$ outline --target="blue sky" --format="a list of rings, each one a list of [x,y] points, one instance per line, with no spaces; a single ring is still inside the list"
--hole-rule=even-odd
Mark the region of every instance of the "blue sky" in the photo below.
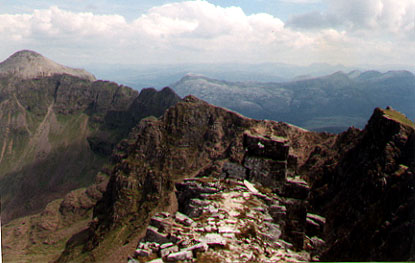
[[[9,1],[0,0],[0,60],[5,59],[12,53],[20,49],[33,49],[63,64],[80,65],[91,63],[138,64],[213,63],[284,63],[302,65],[321,63],[352,65],[371,64],[375,65],[390,64],[412,65],[415,54],[415,0],[252,0],[168,1],[164,0],[142,1],[94,1],[90,0],[32,1],[25,0]]]
[[[130,20],[136,18],[144,13],[152,7],[171,3],[176,1],[162,0],[142,1],[122,0],[114,1],[102,0],[98,2],[93,0],[55,1],[49,1],[43,0],[37,1],[17,0],[15,1],[0,1],[1,5],[1,11],[5,13],[12,13],[16,14],[24,12],[30,12],[36,9],[45,9],[53,5],[69,10],[80,12],[84,11],[93,12],[97,14],[112,14],[116,13],[122,15]],[[246,14],[264,13],[268,13],[281,19],[286,20],[292,15],[304,13],[317,10],[324,10],[326,6],[322,1],[318,0],[311,1],[303,0],[292,1],[288,0],[283,1],[273,0],[216,0],[208,2],[224,7],[237,6],[242,8]]]

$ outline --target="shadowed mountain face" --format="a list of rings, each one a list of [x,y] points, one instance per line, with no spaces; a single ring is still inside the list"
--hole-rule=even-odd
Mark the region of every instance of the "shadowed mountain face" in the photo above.
[[[415,125],[399,113],[393,110],[384,110],[377,108],[363,131],[356,140],[356,145],[341,158],[336,168],[330,175],[326,175],[325,180],[332,180],[324,197],[324,206],[315,204],[316,208],[324,207],[323,214],[327,217],[326,236],[328,247],[321,258],[328,261],[338,260],[343,261],[410,261],[415,259]]]
[[[2,69],[12,66],[24,70],[20,72],[11,72],[0,77],[0,152],[0,193],[2,197],[2,222],[40,210],[50,201],[61,197],[70,190],[91,184],[96,173],[107,162],[113,148],[140,119],[151,115],[160,116],[166,108],[177,102],[180,98],[168,88],[159,92],[153,89],[144,90],[141,94],[134,90],[111,82],[98,81],[92,82],[89,77],[81,78],[67,74],[73,73],[72,69],[57,66],[37,53],[24,51],[14,55],[0,65]],[[45,76],[29,74],[20,75],[33,67],[47,69]],[[57,67],[49,71],[48,64]]]
[[[197,75],[187,75],[178,82],[170,86],[181,96],[192,94],[210,103],[236,111],[246,116],[259,119],[268,119],[288,122],[312,130],[338,132],[346,130],[350,126],[362,128],[372,112],[373,108],[390,106],[408,115],[411,119],[415,118],[415,109],[413,105],[415,98],[415,77],[412,73],[405,71],[392,71],[383,74],[375,71],[362,72],[354,71],[348,74],[338,72],[328,76],[283,83],[233,82],[220,81]]]

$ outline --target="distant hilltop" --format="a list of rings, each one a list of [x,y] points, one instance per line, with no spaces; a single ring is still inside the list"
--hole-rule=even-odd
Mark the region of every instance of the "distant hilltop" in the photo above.
[[[28,50],[23,50],[15,53],[8,58],[4,61],[0,63],[0,76],[8,75],[12,75],[26,79],[30,79],[34,78],[51,76],[57,74],[66,74],[93,81],[97,80],[94,75],[82,69],[77,69],[61,65],[49,59],[34,51]]]

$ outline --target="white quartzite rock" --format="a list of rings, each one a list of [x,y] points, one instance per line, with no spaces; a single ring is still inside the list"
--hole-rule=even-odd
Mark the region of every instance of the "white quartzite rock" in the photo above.
[[[164,249],[170,247],[174,245],[174,244],[170,242],[168,243],[162,244],[160,247],[160,249]]]
[[[219,233],[235,233],[239,232],[238,230],[228,226],[222,226],[224,227],[219,227],[218,230]]]
[[[170,242],[170,241],[167,234],[165,234],[158,232],[158,229],[152,226],[148,226],[145,239],[148,241],[155,242],[161,244],[167,243]]]
[[[189,260],[193,258],[193,254],[192,251],[186,250],[182,250],[182,251],[170,254],[167,257],[167,261],[180,261]]]
[[[160,250],[160,256],[163,258],[168,255],[179,251],[179,250],[178,246],[170,246],[170,247]]]
[[[224,246],[226,245],[226,241],[221,235],[213,233],[210,233],[205,236],[201,238],[200,238],[202,242],[207,243],[205,244],[216,246],[214,245]]]
[[[250,191],[255,194],[259,193],[259,191],[255,188],[253,184],[246,180],[244,180],[244,184],[248,189]]]
[[[199,243],[195,245],[188,248],[187,249],[187,250],[192,251],[200,252],[204,252],[208,250],[208,245],[206,243],[200,242],[202,243]]]

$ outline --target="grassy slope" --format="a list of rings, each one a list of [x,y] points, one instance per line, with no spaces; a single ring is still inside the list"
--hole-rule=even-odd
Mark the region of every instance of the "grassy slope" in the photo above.
[[[44,79],[27,81],[22,84],[13,79],[3,80],[0,87],[0,132],[4,135],[0,140],[0,181],[0,192],[2,196],[3,215],[6,222],[8,218],[25,215],[38,211],[47,203],[52,200],[60,197],[69,190],[91,184],[96,173],[108,159],[93,153],[90,149],[86,138],[96,130],[90,123],[89,116],[80,111],[76,111],[69,114],[59,112],[54,105],[53,89],[57,84],[51,79]],[[84,85],[83,80],[79,84],[76,79],[70,79],[68,85]]]
[[[395,110],[391,109],[384,109],[383,111],[386,117],[387,117],[399,122],[400,123],[406,125],[415,129],[415,123],[408,118],[403,114]]]
[[[4,238],[3,243],[4,262],[39,262],[39,263],[55,261],[63,250],[67,241],[72,235],[86,228],[91,216],[92,210],[83,218],[74,222],[73,224],[65,224],[65,218],[59,212],[59,207],[62,199],[57,199],[49,204],[42,213],[13,220],[2,228]]]

